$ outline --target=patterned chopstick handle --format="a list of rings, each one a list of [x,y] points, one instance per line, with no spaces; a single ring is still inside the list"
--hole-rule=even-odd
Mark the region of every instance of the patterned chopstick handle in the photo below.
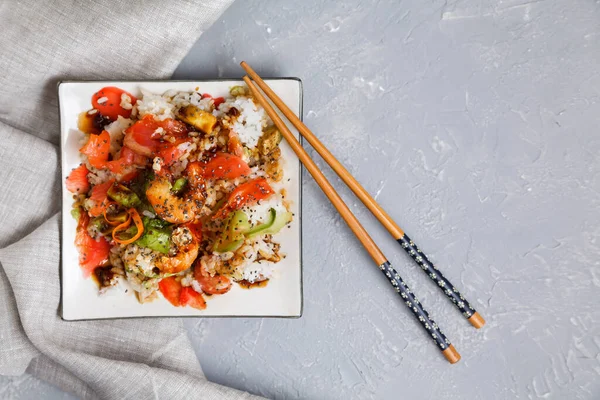
[[[445,350],[451,345],[450,342],[445,335],[440,329],[434,320],[430,318],[428,312],[424,309],[419,301],[410,289],[404,282],[388,261],[382,263],[379,267],[393,286],[400,295],[406,305],[431,337],[432,337],[435,343],[441,350]]]
[[[467,319],[472,317],[476,311],[469,303],[452,283],[447,279],[443,275],[430,261],[427,257],[406,234],[404,236],[397,240],[404,249],[430,278],[432,280],[443,290],[446,295],[456,306]]]

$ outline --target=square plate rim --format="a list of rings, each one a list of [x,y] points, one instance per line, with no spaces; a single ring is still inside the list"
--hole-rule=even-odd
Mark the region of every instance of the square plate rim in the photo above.
[[[61,214],[60,239],[60,259],[59,268],[60,300],[58,312],[61,320],[68,322],[113,320],[120,319],[174,318],[239,318],[300,319],[304,313],[304,276],[303,253],[303,215],[301,211],[298,219],[299,227],[299,255],[300,277],[300,309],[298,314],[294,315],[180,315],[126,316],[121,316],[97,318],[88,318],[66,319],[63,314],[64,293],[63,288],[63,234],[64,225]],[[133,79],[111,80],[102,79],[76,80],[59,80],[56,84],[59,123],[61,140],[59,146],[60,159],[59,168],[62,186],[63,166],[63,144],[62,137],[63,127],[61,94],[60,89],[61,85],[66,84],[105,83],[142,83],[146,82],[157,83],[169,83],[174,82],[181,83],[242,81],[242,78],[217,78],[213,79]],[[300,77],[263,77],[262,80],[295,81],[299,83],[299,120],[303,121],[304,84]],[[299,159],[299,208],[302,212],[303,194],[302,172],[303,166]],[[304,146],[304,137],[300,133],[298,141]],[[61,189],[61,212],[65,200]]]

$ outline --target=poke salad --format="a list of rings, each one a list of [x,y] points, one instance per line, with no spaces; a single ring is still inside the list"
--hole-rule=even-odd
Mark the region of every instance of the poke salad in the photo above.
[[[245,86],[233,86],[228,97],[213,97],[197,88],[189,92],[170,90],[161,94],[143,91],[137,96],[112,85],[93,94],[90,108],[82,111],[78,118],[78,128],[82,137],[80,152],[81,163],[69,173],[65,183],[73,198],[72,216],[77,220],[75,239],[82,275],[96,279],[101,294],[122,282],[134,291],[139,302],[144,303],[163,297],[175,306],[188,306],[204,310],[207,296],[227,294],[235,283],[244,288],[264,286],[273,275],[276,265],[285,255],[281,253],[276,235],[294,219],[286,195],[283,162],[280,148],[281,134]]]

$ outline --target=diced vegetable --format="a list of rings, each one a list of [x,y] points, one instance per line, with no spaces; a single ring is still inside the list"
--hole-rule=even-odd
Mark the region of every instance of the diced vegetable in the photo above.
[[[244,156],[246,148],[242,144],[238,135],[234,131],[230,130],[228,134],[227,151],[232,154],[241,158]]]
[[[180,148],[178,144],[174,144],[174,145],[163,148],[158,151],[158,156],[162,158],[164,166],[170,166],[180,158],[185,152]]]
[[[119,178],[119,182],[126,183],[128,183],[132,181],[139,176],[140,172],[140,170],[139,169],[135,169],[130,172],[128,172],[124,174]]]
[[[108,189],[107,194],[109,198],[110,198],[120,205],[126,208],[137,207],[141,202],[139,198],[135,192],[123,185],[119,184],[114,184]]]
[[[104,130],[98,135],[91,134],[87,143],[80,150],[80,152],[86,155],[90,164],[94,167],[100,169],[104,168],[110,154],[110,134]]]
[[[183,177],[179,177],[174,183],[171,189],[171,191],[177,194],[183,191],[187,184],[187,179]]]
[[[90,219],[88,215],[84,210],[80,210],[80,215],[78,223],[75,240],[75,244],[79,252],[79,263],[83,271],[84,277],[88,277],[96,267],[104,265],[108,260],[110,249],[110,244],[102,237],[98,240],[93,239],[88,232],[88,227]]]
[[[213,133],[212,132],[217,123],[217,118],[209,112],[204,111],[193,105],[189,105],[179,109],[177,116],[179,119],[189,124],[203,132],[207,134]]]
[[[204,167],[204,178],[209,179],[228,179],[226,180],[234,179],[241,176],[250,174],[250,168],[246,162],[239,157],[232,154],[219,152],[215,154],[213,158],[208,161]]]
[[[76,221],[80,221],[79,220],[81,214],[81,210],[78,206],[77,208],[73,208],[71,211],[71,215]]]
[[[171,245],[172,225],[158,218],[151,219],[153,218],[143,217],[144,233],[136,242],[139,246],[148,248],[168,255]]]
[[[116,174],[124,174],[133,169],[132,166],[145,166],[149,160],[144,156],[140,155],[136,153],[127,146],[123,146],[118,156],[115,160],[109,161],[106,162],[104,168],[108,169],[112,172]]]
[[[218,108],[218,106],[224,102],[225,102],[225,99],[222,97],[213,98],[210,94],[206,93],[205,93],[200,97],[203,99],[208,98],[213,100],[214,107],[217,108]]]
[[[188,129],[184,123],[170,118],[160,121],[155,119],[152,115],[148,114],[125,130],[124,145],[128,147],[138,154],[149,157],[153,157],[158,150],[171,146],[171,142],[165,143],[161,139],[165,136],[169,136],[176,140],[182,140],[187,138]]]
[[[276,126],[268,127],[259,139],[257,146],[259,152],[263,157],[269,154],[276,148],[277,148],[282,138],[282,136]]]
[[[160,145],[159,137],[154,137],[155,133],[160,126],[151,115],[146,115],[144,118],[136,122],[131,126],[125,130],[124,145],[130,148],[136,153],[150,158]]]
[[[180,299],[182,288],[181,284],[173,277],[168,277],[163,279],[158,283],[160,291],[163,295],[172,305],[177,306],[181,305]]]
[[[225,102],[225,98],[223,97],[216,97],[218,98],[213,98],[213,103],[215,108],[218,108],[220,104],[224,103]]]
[[[109,118],[113,121],[117,119],[119,115],[128,118],[131,116],[133,106],[137,101],[136,97],[129,93],[117,87],[106,87],[92,95],[92,106],[96,109],[103,115]]]
[[[112,231],[113,227],[107,223],[104,217],[93,217],[90,221],[88,228],[88,233],[93,237],[97,237],[101,234],[102,235],[109,235]]]
[[[182,287],[180,294],[180,306],[190,306],[194,308],[202,310],[206,308],[206,302],[201,294],[197,292],[191,287]]]
[[[233,96],[239,96],[246,95],[247,93],[246,87],[244,86],[234,86],[230,88],[230,94]]]
[[[80,194],[85,194],[89,190],[90,186],[87,176],[88,172],[89,172],[85,164],[80,164],[77,168],[73,169],[69,175],[66,179],[66,187],[70,192]]]
[[[151,218],[145,217],[145,224],[147,224],[149,228],[162,229],[163,229],[171,227],[173,225],[166,221],[159,218]]]
[[[109,189],[113,184],[115,180],[111,180],[104,183],[94,186],[91,191],[90,198],[89,198],[93,205],[89,210],[90,216],[98,216],[102,215],[108,203],[107,193]]]

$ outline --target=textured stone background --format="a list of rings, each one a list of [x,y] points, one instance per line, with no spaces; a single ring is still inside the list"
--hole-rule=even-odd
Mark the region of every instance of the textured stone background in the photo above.
[[[331,173],[332,180],[401,274],[413,288],[464,357],[458,365],[449,366],[421,330],[309,176],[304,176],[304,315],[300,320],[217,319],[185,321],[207,376],[214,381],[273,398],[333,399],[514,399],[600,399],[600,138],[597,125],[600,112],[600,2],[588,0],[493,0],[270,1],[237,1],[199,41],[174,75],[178,78],[241,77],[240,60],[246,60],[265,76],[298,76],[305,82],[304,120],[474,304],[489,322],[482,331],[473,329]],[[45,384],[26,377],[0,379],[0,398],[24,399],[39,397],[65,399],[70,397]]]

